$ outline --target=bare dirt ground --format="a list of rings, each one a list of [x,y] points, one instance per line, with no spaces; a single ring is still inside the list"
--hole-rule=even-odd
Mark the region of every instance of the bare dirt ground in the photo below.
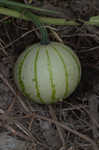
[[[82,78],[80,83],[78,87],[74,93],[68,98],[63,102],[52,105],[39,105],[34,103],[30,101],[19,92],[14,83],[13,78],[13,71],[14,65],[16,60],[19,55],[25,48],[34,43],[39,42],[40,38],[39,32],[32,23],[9,17],[4,16],[0,16],[0,150],[66,150],[99,150],[99,44],[99,27],[93,26],[87,26],[82,24],[78,27],[70,26],[52,26],[58,30],[56,31],[60,38],[63,42],[71,47],[76,52],[80,59],[82,67]],[[47,8],[55,10],[60,10],[65,16],[59,16],[72,20],[72,19],[77,20],[81,19],[88,20],[92,16],[99,15],[99,0],[68,0],[38,1],[34,0],[33,3],[35,6],[39,6],[43,8]],[[52,33],[49,33],[50,39],[58,41],[59,39],[53,37]]]

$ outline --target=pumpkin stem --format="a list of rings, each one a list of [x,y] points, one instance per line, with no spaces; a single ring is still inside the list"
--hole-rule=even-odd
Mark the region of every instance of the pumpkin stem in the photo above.
[[[41,37],[42,35],[40,43],[46,45],[44,44],[49,44],[49,41],[48,34],[47,30],[40,21],[39,17],[35,15],[31,12],[29,11],[25,11],[24,14],[24,16],[28,17],[39,29],[41,33]]]

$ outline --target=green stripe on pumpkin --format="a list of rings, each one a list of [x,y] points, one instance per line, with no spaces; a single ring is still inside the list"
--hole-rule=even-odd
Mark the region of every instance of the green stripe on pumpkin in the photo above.
[[[41,102],[41,103],[45,103],[45,101],[41,98],[39,86],[38,80],[37,69],[37,63],[39,56],[38,58],[40,50],[40,49],[41,48],[37,49],[36,55],[34,61],[34,74],[35,84],[36,92],[37,96]]]
[[[53,48],[53,49],[57,54],[61,61],[63,65],[65,76],[65,90],[64,97],[66,97],[68,93],[68,74],[66,65],[62,56],[60,52],[54,47]]]
[[[72,51],[70,51],[72,50],[67,47],[67,50],[66,48],[62,46],[62,48],[70,54],[74,60],[77,66],[78,70],[78,82],[79,84],[81,73],[81,67],[78,59],[75,53],[75,56]]]
[[[23,93],[25,95],[30,97],[28,93],[26,92],[24,83],[22,79],[22,70],[24,63],[24,62],[26,58],[29,54],[31,51],[32,50],[34,49],[29,49],[25,55],[24,56],[23,60],[20,62],[18,70],[18,80]]]
[[[49,50],[46,50],[46,54],[48,62],[48,65],[49,77],[51,84],[52,93],[51,97],[52,101],[51,100],[52,104],[56,99],[55,95],[56,93],[55,85],[54,82],[53,77],[53,73],[51,68],[51,64],[50,57],[48,51]]]

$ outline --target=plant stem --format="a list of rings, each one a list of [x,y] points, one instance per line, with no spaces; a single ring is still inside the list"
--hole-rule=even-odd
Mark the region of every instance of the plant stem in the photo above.
[[[13,9],[15,7],[23,9],[30,9],[36,11],[38,11],[51,14],[60,14],[58,12],[51,10],[44,9],[36,7],[30,5],[17,2],[13,1],[5,0],[0,0],[0,4],[3,4],[5,6],[10,6],[11,7],[12,5]]]
[[[38,17],[42,24],[43,23],[50,25],[63,25],[74,26],[78,26],[81,24],[79,24],[74,21],[66,21],[65,19],[61,18],[56,18],[48,17],[44,17],[38,16]],[[23,12],[20,12],[6,8],[0,7],[0,14],[1,14],[13,17],[25,20],[30,21],[30,19],[28,17],[24,16],[25,15],[21,13]]]
[[[39,29],[41,33],[42,36],[41,41],[40,43],[46,45],[44,44],[49,44],[49,39],[47,31],[47,29],[43,26],[43,22],[42,24],[41,21],[37,15],[35,15],[31,12],[30,11],[26,11],[25,13],[24,11],[24,16],[28,17]]]
[[[44,23],[50,25],[61,25],[65,26],[63,25],[67,26],[65,25],[70,26],[78,26],[81,24],[75,23],[77,22],[70,20],[72,21],[67,21],[63,18],[58,18],[44,17],[40,17],[40,20]]]

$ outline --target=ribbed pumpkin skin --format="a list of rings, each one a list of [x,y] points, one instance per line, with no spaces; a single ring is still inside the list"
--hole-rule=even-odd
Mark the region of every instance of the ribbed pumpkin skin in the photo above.
[[[23,93],[23,94],[27,96],[35,102],[43,104],[49,104],[57,102],[67,97],[74,91],[78,84],[80,80],[81,76],[81,66],[78,58],[74,52],[68,47],[65,45],[55,42],[51,42],[50,44],[46,45],[42,45],[39,43],[33,45],[24,51],[19,57],[15,65],[14,74],[15,81],[18,87]]]

